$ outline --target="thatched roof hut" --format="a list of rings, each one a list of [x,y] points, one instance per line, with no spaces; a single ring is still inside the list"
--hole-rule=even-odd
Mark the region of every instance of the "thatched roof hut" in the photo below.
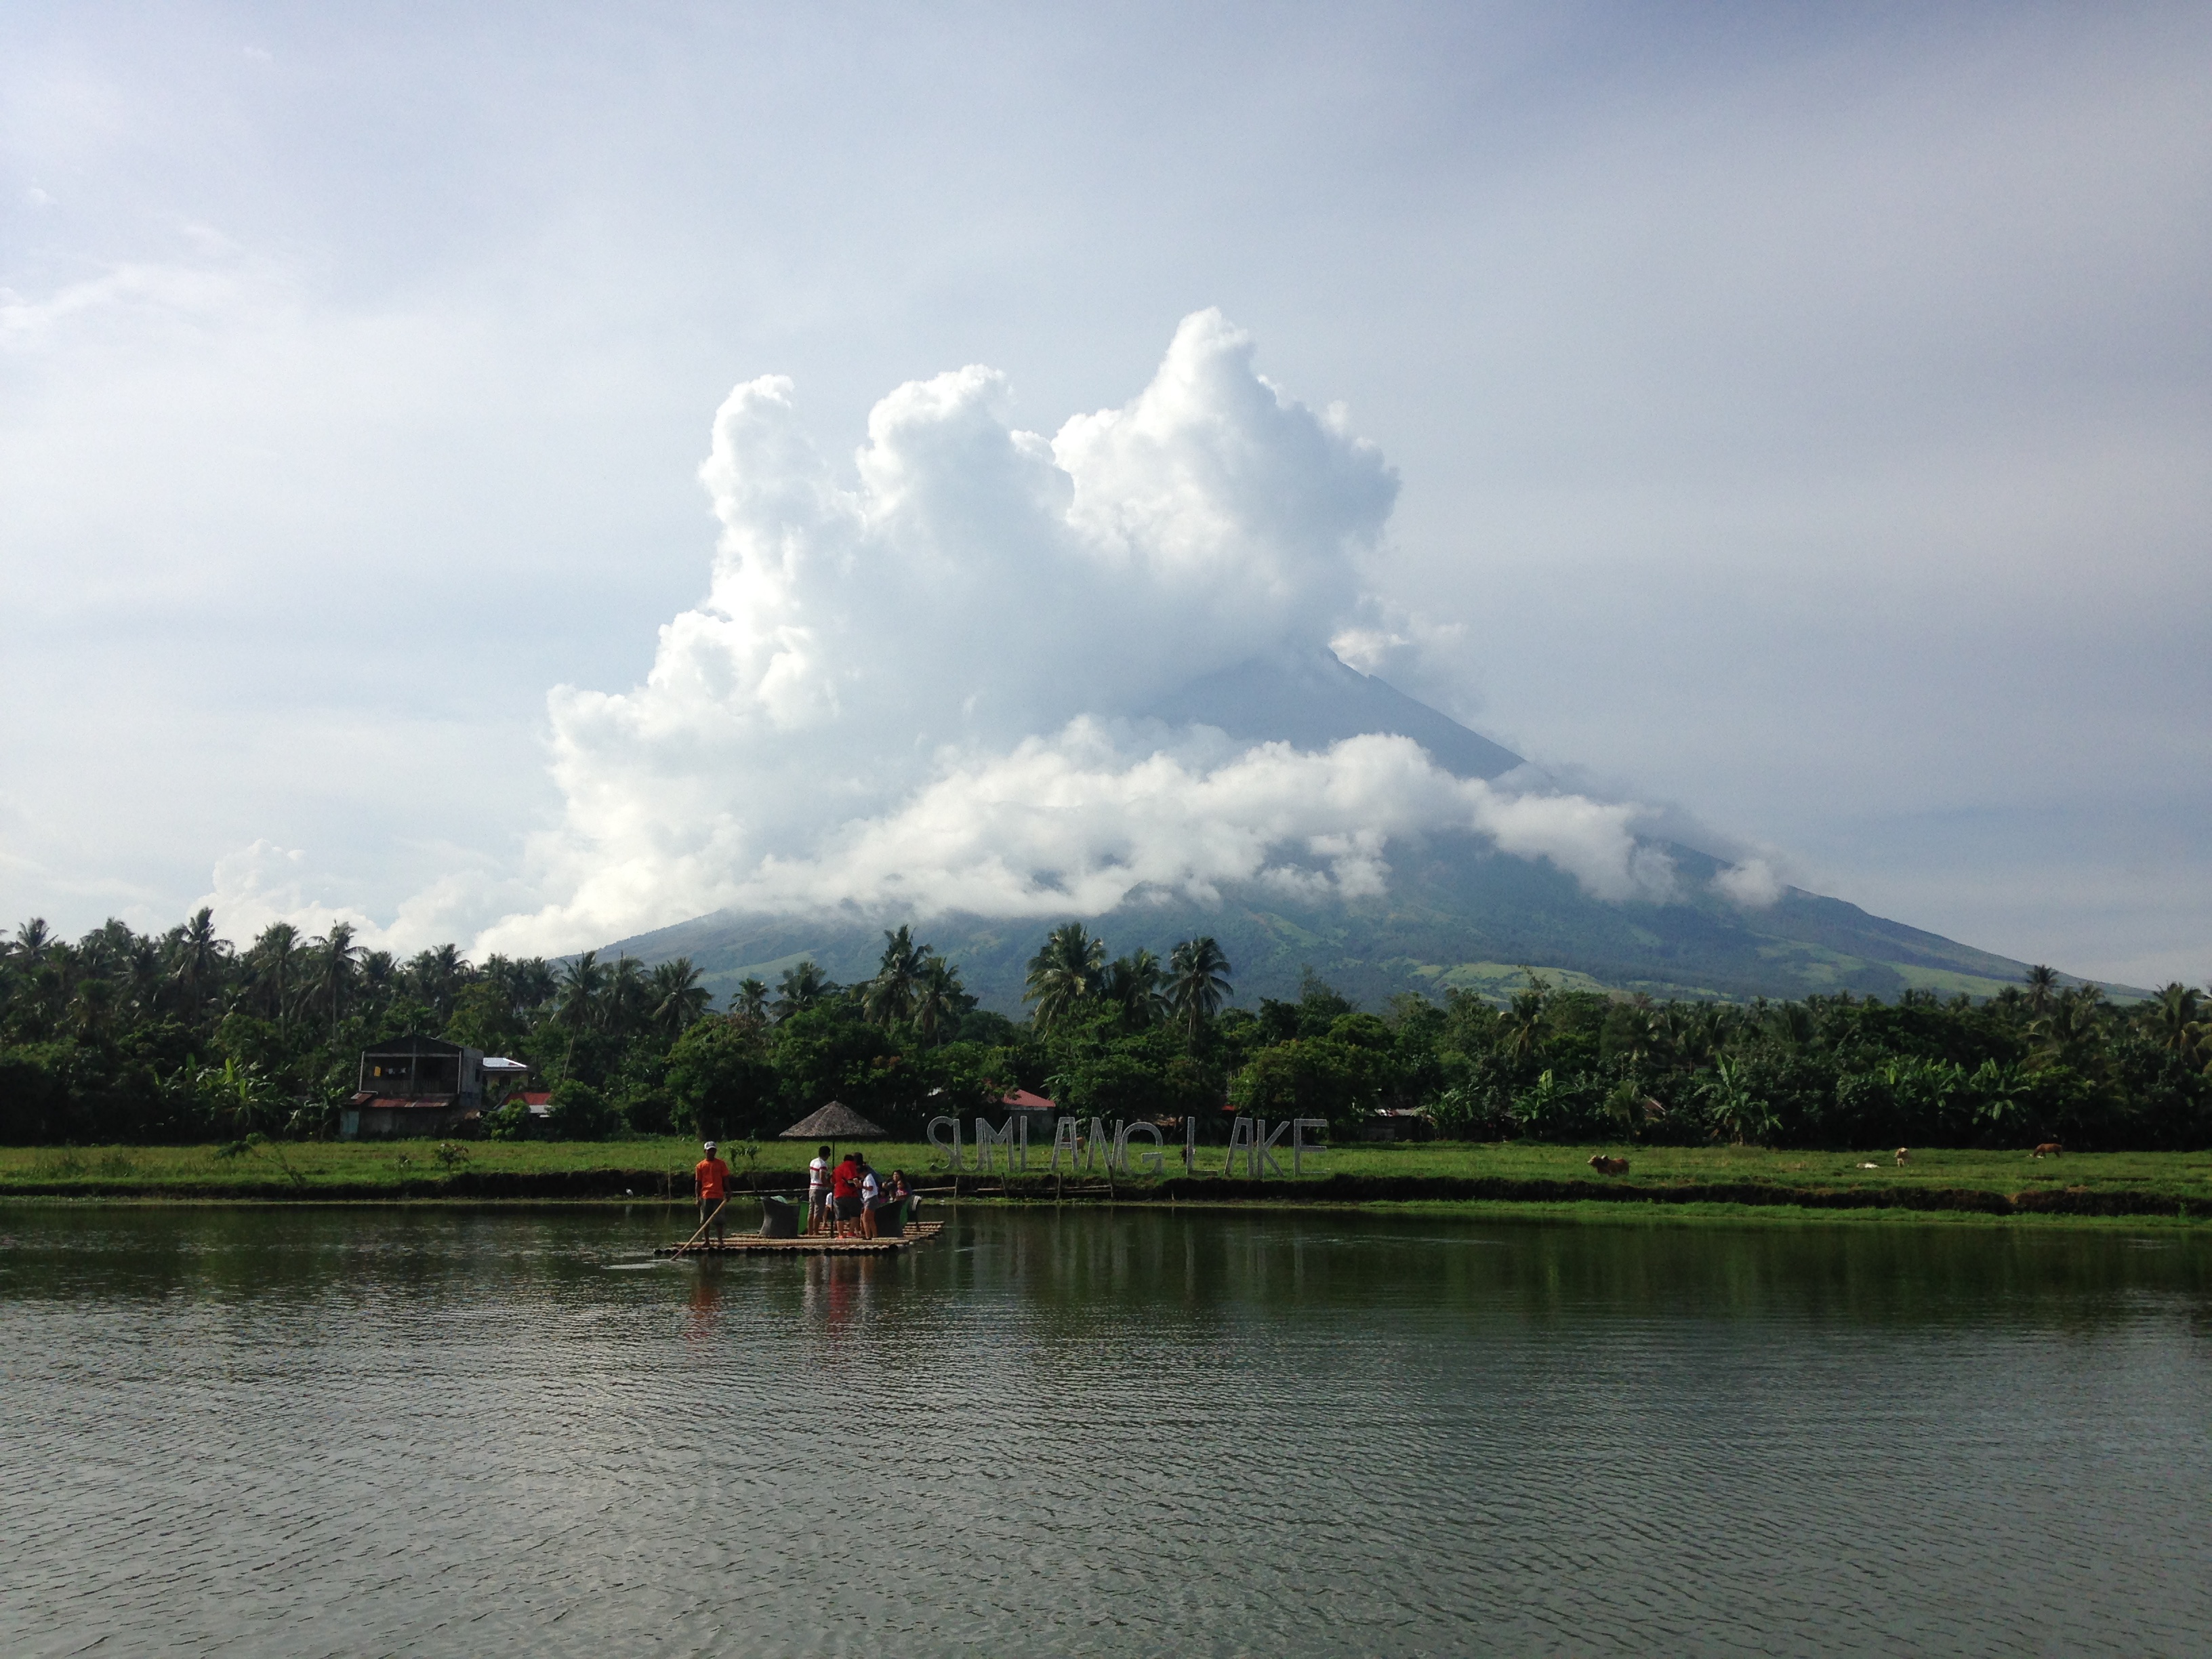
[[[824,1140],[884,1137],[887,1133],[838,1101],[833,1101],[782,1133],[779,1138]]]

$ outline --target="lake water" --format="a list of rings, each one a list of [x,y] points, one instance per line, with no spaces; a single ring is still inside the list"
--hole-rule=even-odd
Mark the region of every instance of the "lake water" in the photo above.
[[[1372,1216],[965,1210],[937,1242],[898,1260],[653,1262],[646,1251],[682,1229],[662,1210],[0,1208],[0,1650],[9,1654],[696,1654],[2212,1653],[2212,1237],[1972,1227],[1579,1225]]]

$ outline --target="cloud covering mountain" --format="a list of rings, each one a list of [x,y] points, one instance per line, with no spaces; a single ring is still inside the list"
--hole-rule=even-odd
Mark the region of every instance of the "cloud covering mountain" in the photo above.
[[[1310,749],[1231,736],[1219,726],[1145,712],[1241,665],[1306,661],[1376,618],[1361,568],[1382,550],[1397,478],[1340,407],[1310,408],[1256,372],[1253,341],[1209,310],[1184,319],[1151,383],[1127,405],[1069,419],[1051,439],[1015,427],[1005,378],[976,366],[902,386],[876,404],[849,480],[809,440],[792,383],[769,376],[738,386],[719,410],[702,477],[721,528],[707,598],[664,626],[647,681],[623,693],[559,687],[549,698],[562,822],[530,845],[530,881],[545,902],[493,925],[480,949],[567,950],[726,906],[788,914],[850,907],[926,916],[1098,914],[1146,890],[1206,898],[1221,883],[1256,881],[1307,896],[1382,891],[1393,839],[1472,829],[1515,856],[1549,859],[1597,896],[1666,896],[1675,878],[1665,857],[1636,841],[1637,807],[1457,775],[1406,735],[1353,735]]]

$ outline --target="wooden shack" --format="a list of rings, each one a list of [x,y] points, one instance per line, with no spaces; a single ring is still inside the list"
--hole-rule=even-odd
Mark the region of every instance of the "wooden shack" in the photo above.
[[[356,1091],[340,1109],[340,1134],[343,1139],[380,1139],[446,1136],[466,1132],[484,1109],[485,1067],[483,1052],[421,1034],[411,1034],[373,1047],[362,1052]]]

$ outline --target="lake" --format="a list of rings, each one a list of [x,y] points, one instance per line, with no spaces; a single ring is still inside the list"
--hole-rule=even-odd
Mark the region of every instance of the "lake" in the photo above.
[[[1594,1224],[1399,1215],[963,1209],[940,1239],[901,1259],[654,1261],[649,1249],[689,1231],[678,1212],[591,1209],[0,1206],[0,1651],[27,1654],[1010,1654],[2208,1653],[2212,1643],[2212,1235],[1899,1224]]]

